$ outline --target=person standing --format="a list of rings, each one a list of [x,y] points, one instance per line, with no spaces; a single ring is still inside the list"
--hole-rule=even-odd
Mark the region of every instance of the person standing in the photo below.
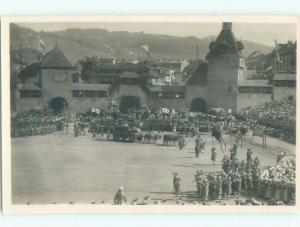
[[[206,179],[205,178],[202,182],[203,186],[201,187],[203,188],[202,199],[204,202],[207,202],[209,193],[209,181]]]
[[[246,157],[247,159],[246,158],[247,162],[252,162],[252,153],[253,153],[249,147],[247,150],[246,156],[248,157]]]
[[[185,145],[185,136],[186,135],[182,134],[179,139],[179,149],[182,150]]]
[[[217,199],[221,199],[222,197],[222,184],[223,184],[222,180],[222,176],[220,174],[217,178],[216,183],[217,189],[216,187],[217,193],[216,199],[217,197]]]
[[[126,203],[126,197],[124,192],[124,188],[122,187],[120,187],[114,198],[114,203],[117,205],[121,205]]]
[[[211,160],[213,164],[214,165],[215,165],[216,157],[217,156],[216,149],[215,147],[212,147],[211,154]]]
[[[181,180],[177,173],[175,175],[174,173],[173,181],[173,185],[175,192],[176,195],[179,196],[180,196],[181,192],[180,184],[180,180]]]
[[[200,149],[200,145],[201,139],[200,138],[200,134],[198,134],[195,140],[195,155],[197,159],[199,157]]]

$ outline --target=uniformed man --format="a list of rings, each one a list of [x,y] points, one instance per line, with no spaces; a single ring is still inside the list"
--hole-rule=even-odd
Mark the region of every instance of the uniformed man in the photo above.
[[[216,197],[217,199],[221,199],[222,197],[222,182],[223,184],[222,180],[222,176],[220,174],[217,178],[216,183],[217,188],[216,187],[217,192],[216,190],[217,195],[216,193],[217,196]]]
[[[205,203],[206,202],[208,201],[209,189],[209,181],[207,179],[203,179],[202,184],[203,191],[202,195],[202,199]]]
[[[126,197],[124,192],[124,188],[122,187],[120,187],[114,198],[114,203],[117,205],[121,205],[126,203]]]
[[[251,162],[252,160],[252,153],[253,153],[249,147],[247,150],[246,157],[247,155],[247,160],[246,158],[247,162]]]
[[[216,148],[214,147],[212,147],[211,154],[211,159],[213,166],[215,164],[217,153],[216,152]]]
[[[178,196],[182,195],[181,194],[180,179],[181,180],[177,173],[175,175],[174,173],[173,184],[175,192],[176,195]]]
[[[180,150],[184,148],[183,147],[185,146],[185,135],[182,134],[179,139],[179,148]]]
[[[202,171],[197,171],[195,177],[196,184],[197,190],[198,195],[202,196],[201,195],[202,193],[202,184],[201,186],[202,180]]]

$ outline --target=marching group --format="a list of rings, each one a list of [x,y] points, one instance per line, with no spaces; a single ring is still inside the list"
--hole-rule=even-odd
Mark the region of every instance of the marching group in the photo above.
[[[268,168],[263,171],[260,166],[260,162],[258,157],[252,158],[252,153],[251,149],[248,149],[246,155],[246,161],[240,161],[233,155],[229,158],[224,155],[222,167],[223,172],[214,172],[205,173],[202,171],[197,171],[195,175],[196,188],[199,199],[205,203],[212,200],[232,199],[236,199],[236,203],[241,205],[242,201],[239,199],[241,195],[245,197],[251,197],[251,200],[246,201],[252,205],[261,205],[265,202],[268,205],[272,205],[295,204],[295,158],[287,154],[279,153],[277,160],[277,166]],[[176,195],[181,197],[181,180],[178,173],[173,173],[173,187]],[[215,162],[214,152],[215,148],[212,148],[212,161]],[[231,150],[231,154],[235,153],[236,146],[234,145]],[[279,175],[280,177],[276,176],[276,171],[278,171],[283,169]],[[255,198],[259,199],[264,202],[259,202]],[[276,169],[274,174],[274,168]]]
[[[66,120],[66,116],[63,114],[54,114],[54,113],[37,110],[31,110],[20,113],[12,118],[11,125],[11,137],[22,137],[39,135],[48,134],[55,132],[60,131],[64,128],[64,123]]]

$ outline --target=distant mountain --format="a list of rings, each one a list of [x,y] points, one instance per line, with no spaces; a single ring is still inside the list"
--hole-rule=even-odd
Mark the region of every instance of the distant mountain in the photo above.
[[[190,59],[195,58],[196,50],[197,45],[199,48],[199,58],[204,59],[209,49],[208,47],[213,37],[207,37],[200,39],[193,36],[184,37],[180,37],[165,35],[146,34],[142,32],[136,32],[114,31],[110,32],[104,29],[69,29],[61,31],[47,32],[36,32],[30,29],[21,27],[15,24],[11,24],[11,48],[15,50],[18,49],[30,48],[34,49],[38,52],[46,53],[50,49],[57,43],[67,57],[73,64],[87,56],[93,56],[110,57],[114,56],[118,59],[146,59],[147,55],[141,47],[141,45],[147,44],[152,58],[157,59],[161,58],[170,59],[185,58]],[[272,47],[244,40],[242,40],[245,48],[242,54],[246,57],[258,49],[262,53],[267,53],[272,51]],[[45,49],[41,49],[40,40],[45,44]]]

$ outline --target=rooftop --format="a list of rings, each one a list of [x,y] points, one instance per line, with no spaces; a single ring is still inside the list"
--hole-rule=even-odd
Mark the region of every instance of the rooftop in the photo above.
[[[61,68],[68,69],[73,68],[72,64],[69,61],[59,47],[57,45],[45,55],[40,65],[41,68]]]
[[[236,39],[232,31],[232,23],[230,22],[223,22],[223,27],[219,35],[216,40],[217,41],[212,41],[210,45],[209,46],[209,52],[206,57],[207,58],[213,57],[215,56],[228,54],[235,55],[240,55],[241,57],[241,50],[244,48],[242,42],[238,41],[236,41]]]
[[[26,91],[24,90],[31,91],[39,91],[43,90],[39,87],[31,83],[24,83],[20,86],[22,87],[18,90]]]

